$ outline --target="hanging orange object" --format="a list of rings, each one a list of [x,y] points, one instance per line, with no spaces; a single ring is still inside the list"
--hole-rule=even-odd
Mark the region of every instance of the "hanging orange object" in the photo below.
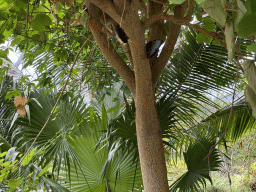
[[[22,116],[25,117],[26,115],[25,106],[27,102],[27,98],[25,96],[17,95],[14,99],[14,104],[16,108],[18,113]]]

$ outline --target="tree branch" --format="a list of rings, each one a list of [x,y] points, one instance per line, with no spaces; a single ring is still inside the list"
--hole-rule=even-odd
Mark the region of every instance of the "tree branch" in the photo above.
[[[105,35],[102,31],[103,25],[100,21],[100,18],[98,13],[93,10],[98,8],[94,5],[90,4],[90,7],[94,8],[93,9],[89,9],[90,16],[89,20],[89,24],[90,28],[99,48],[100,48],[101,52],[106,59],[109,63],[119,74],[123,79],[127,85],[134,96],[136,96],[135,79],[134,73],[129,67],[122,59],[119,55],[115,50],[112,44],[108,40],[107,35]]]
[[[171,25],[170,30],[167,37],[165,45],[161,54],[156,63],[155,62],[152,68],[152,82],[154,86],[155,84],[162,72],[169,58],[173,52],[174,48],[180,32],[181,26],[181,24],[173,21]],[[175,18],[175,20],[182,20],[183,17],[184,19],[184,15],[186,8],[186,2],[184,2],[184,3],[176,7],[175,6],[174,14],[175,15],[170,18]]]
[[[98,8],[102,11],[109,15],[112,19],[118,23],[120,23],[121,19],[121,18],[120,14],[116,10],[112,1],[110,0],[84,0],[88,5],[88,2],[95,5]],[[96,9],[94,8],[93,10],[95,11]]]
[[[158,15],[154,15],[145,21],[143,26],[145,27],[143,28],[147,28],[147,26],[151,25],[159,20],[164,20],[171,21],[175,24],[181,25],[185,25],[195,30],[195,31],[203,33],[211,37],[217,41],[224,47],[226,47],[225,43],[224,43],[217,37],[219,36],[218,34],[214,32],[210,32],[193,24],[191,24],[188,20],[176,18],[176,17],[172,15],[168,15],[156,14]]]
[[[185,25],[186,21],[184,18],[178,18],[173,15],[163,14],[159,13],[161,14],[157,14],[153,15],[147,19],[143,22],[143,26],[145,29],[149,27],[151,25],[160,20],[164,21],[164,20],[168,21],[172,21],[175,24],[181,25]]]
[[[209,36],[210,37],[211,37],[217,41],[224,47],[226,48],[226,47],[225,43],[218,38],[219,35],[218,34],[214,32],[210,32],[204,29],[192,24],[188,22],[186,23],[185,24],[185,25],[195,30],[195,31],[203,33]]]
[[[194,11],[194,0],[188,0],[188,10],[187,14],[184,19],[187,21],[190,21]]]
[[[161,39],[162,37],[163,32],[164,28],[164,20],[159,20],[155,22],[148,26],[149,28],[148,41],[151,41],[157,39]],[[151,17],[153,15],[158,14],[162,12],[163,4],[164,4],[168,1],[166,0],[160,0],[161,4],[154,2],[150,1],[149,2],[149,17]]]

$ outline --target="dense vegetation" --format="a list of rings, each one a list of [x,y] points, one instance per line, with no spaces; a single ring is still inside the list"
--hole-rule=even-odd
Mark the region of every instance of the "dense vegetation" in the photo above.
[[[213,184],[212,171],[224,170],[224,166],[234,162],[231,141],[236,141],[245,133],[250,133],[254,128],[256,112],[256,99],[255,34],[256,3],[252,0],[146,0],[87,0],[61,1],[31,0],[27,1],[3,0],[0,4],[0,43],[11,42],[11,47],[1,47],[0,90],[0,140],[1,160],[0,188],[7,191],[28,191],[41,188],[54,191],[118,191],[177,191],[197,191],[206,187],[208,181]],[[17,78],[12,64],[8,65],[8,52],[16,49],[25,54],[21,61],[22,70],[32,67],[37,78],[24,74]],[[181,160],[186,164],[186,171],[178,178],[169,173],[169,165]],[[90,104],[85,103],[85,93],[89,93],[91,100]],[[253,151],[249,149],[248,159],[252,160]]]

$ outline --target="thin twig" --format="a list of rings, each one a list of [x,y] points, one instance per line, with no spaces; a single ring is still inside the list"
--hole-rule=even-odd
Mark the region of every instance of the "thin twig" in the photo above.
[[[120,24],[119,24],[121,28],[121,26],[122,20],[126,6],[126,0],[124,0],[124,7],[122,15],[120,20]]]
[[[63,94],[69,80],[72,73],[72,71],[75,65],[77,60],[78,60],[78,57],[85,46],[88,43],[89,39],[93,36],[90,36],[84,43],[77,54],[69,72],[69,73],[68,77],[60,94],[56,102],[54,107],[53,108],[51,113],[48,117],[44,125],[32,143],[26,153],[21,159],[17,165],[19,166],[22,162],[24,159],[28,154],[32,148],[34,144],[42,132],[45,128],[54,112],[60,99]]]
[[[26,31],[28,27],[28,21],[29,7],[29,0],[28,1],[28,3],[26,17]]]

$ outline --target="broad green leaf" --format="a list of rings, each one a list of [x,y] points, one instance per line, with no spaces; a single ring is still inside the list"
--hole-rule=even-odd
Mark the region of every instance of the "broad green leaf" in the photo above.
[[[51,19],[48,15],[42,14],[38,14],[34,20],[32,21],[31,25],[34,30],[42,32],[45,30],[45,26],[48,26],[52,24],[52,20]]]
[[[49,10],[44,7],[40,6],[36,8],[35,8],[34,12],[48,12]]]
[[[254,43],[252,44],[248,46],[247,45],[247,50],[250,51],[255,52],[256,54],[256,43]]]
[[[18,7],[22,9],[22,8],[26,8],[27,7],[27,3],[26,3],[22,1],[16,1],[15,5]]]
[[[223,27],[225,26],[226,20],[227,15],[225,7],[225,1],[223,0],[206,0],[206,1],[200,4],[204,10],[205,11],[209,14],[211,18],[212,18],[217,22]]]
[[[256,12],[256,1],[254,0],[246,0],[244,4],[244,6],[245,6],[247,10],[246,15],[249,15]]]
[[[233,60],[235,51],[235,46],[234,31],[234,27],[233,22],[231,19],[230,21],[226,23],[225,30],[224,35],[225,33],[225,37],[228,53],[228,60],[231,62]]]
[[[11,6],[5,1],[1,1],[0,4],[0,10],[7,10],[7,7]]]
[[[244,37],[249,37],[255,35],[256,35],[256,13],[252,13],[252,14],[244,16],[238,24],[238,27],[237,32],[239,36],[243,38]]]
[[[215,141],[209,138],[204,137],[197,140],[194,144],[190,144],[189,148],[188,148],[187,152],[184,152],[184,159],[188,170],[171,185],[171,189],[170,191],[183,191],[198,191],[198,188],[201,188],[201,186],[206,187],[206,181],[204,180],[208,179],[212,184],[212,181],[210,175],[210,171],[216,171],[220,169],[222,161],[217,149],[214,149],[209,153],[215,143]],[[209,155],[208,159],[206,157]]]

